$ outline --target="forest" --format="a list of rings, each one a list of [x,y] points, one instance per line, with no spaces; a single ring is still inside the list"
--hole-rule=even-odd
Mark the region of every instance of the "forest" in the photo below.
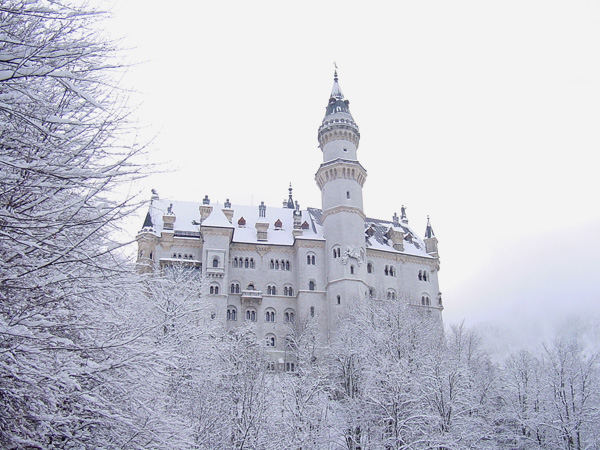
[[[140,272],[125,250],[133,244],[117,239],[124,220],[145,204],[129,187],[155,169],[144,163],[147,146],[137,141],[125,90],[118,84],[123,52],[101,32],[107,13],[66,1],[6,0],[0,4],[0,442],[1,448],[402,449],[533,448],[600,449],[600,369],[597,343],[587,341],[582,333],[558,333],[551,342],[534,350],[511,349],[507,358],[496,359],[484,348],[482,336],[461,324],[444,327],[396,300],[360,300],[337,339],[325,346],[318,341],[313,318],[299,318],[290,327],[287,349],[298,363],[295,373],[273,372],[267,363],[266,344],[256,339],[251,322],[231,331],[215,320],[210,303],[202,297],[202,277],[180,266],[150,275]]]

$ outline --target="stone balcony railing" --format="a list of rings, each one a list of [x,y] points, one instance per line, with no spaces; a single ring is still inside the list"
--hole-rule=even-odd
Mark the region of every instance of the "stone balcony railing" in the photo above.
[[[254,290],[242,290],[241,293],[242,298],[253,298],[262,299],[263,296],[262,291]]]

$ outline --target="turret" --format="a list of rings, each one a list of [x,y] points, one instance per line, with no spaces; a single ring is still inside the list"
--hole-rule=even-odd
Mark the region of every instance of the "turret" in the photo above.
[[[438,241],[435,235],[433,229],[431,225],[429,216],[427,216],[427,224],[425,232],[425,236],[424,243],[425,241],[426,250],[428,254],[434,257],[438,257],[438,245],[437,247]]]

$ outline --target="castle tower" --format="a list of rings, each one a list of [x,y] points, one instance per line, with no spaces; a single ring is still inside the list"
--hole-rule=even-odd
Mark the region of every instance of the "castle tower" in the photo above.
[[[323,309],[328,312],[329,329],[335,331],[338,323],[348,312],[357,298],[366,296],[368,288],[362,280],[366,279],[365,248],[365,238],[362,188],[366,178],[366,171],[357,160],[357,152],[360,136],[359,130],[349,110],[349,101],[345,99],[338,82],[336,70],[332,90],[324,118],[318,132],[319,144],[323,154],[323,162],[316,173],[315,178],[322,194],[322,221],[326,243],[327,279],[327,307]]]

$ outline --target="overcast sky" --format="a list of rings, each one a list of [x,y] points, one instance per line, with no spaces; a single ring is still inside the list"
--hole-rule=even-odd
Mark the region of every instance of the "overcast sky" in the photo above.
[[[128,0],[115,3],[108,29],[132,48],[130,59],[141,63],[130,69],[124,82],[139,91],[142,136],[157,136],[150,148],[149,160],[165,163],[172,171],[146,179],[141,189],[157,188],[159,196],[198,201],[207,193],[213,203],[230,198],[233,203],[280,205],[290,181],[301,206],[320,207],[320,193],[313,176],[322,160],[316,137],[332,84],[333,60],[339,65],[340,84],[362,133],[358,157],[369,173],[363,196],[367,216],[389,219],[405,203],[411,225],[422,235],[428,213],[439,241],[441,261],[440,283],[448,322],[490,323],[535,335],[572,314],[588,317],[600,313],[600,220],[598,166],[600,143],[600,1],[509,1],[284,2],[240,1],[166,2]],[[129,230],[135,234],[142,220]]]

